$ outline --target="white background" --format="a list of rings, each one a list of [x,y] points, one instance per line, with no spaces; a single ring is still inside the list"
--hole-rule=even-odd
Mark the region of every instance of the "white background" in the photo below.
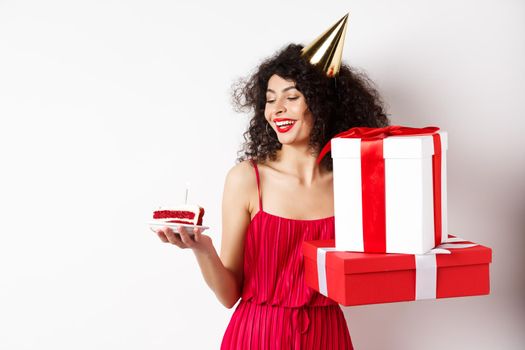
[[[525,224],[525,116],[522,109],[525,92],[525,4],[520,1],[266,1],[262,2],[142,1],[14,1],[0,0],[0,349],[217,349],[232,311],[224,308],[204,283],[192,252],[161,243],[145,225],[154,207],[183,201],[186,180],[191,182],[190,200],[206,207],[205,222],[218,250],[220,246],[220,204],[225,174],[234,164],[248,116],[233,113],[230,103],[230,86],[237,78],[247,75],[260,61],[291,41],[306,44],[347,12],[351,12],[344,53],[345,61],[369,73],[385,98],[392,123],[414,126],[437,125],[449,132],[449,231],[494,248],[490,296],[343,308],[356,349],[517,349],[524,344],[525,296],[524,262]]]

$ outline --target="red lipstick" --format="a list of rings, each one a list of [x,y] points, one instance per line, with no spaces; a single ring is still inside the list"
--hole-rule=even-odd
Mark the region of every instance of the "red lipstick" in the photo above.
[[[283,133],[288,132],[295,124],[296,120],[285,118],[275,118],[274,121],[276,128],[278,132]]]

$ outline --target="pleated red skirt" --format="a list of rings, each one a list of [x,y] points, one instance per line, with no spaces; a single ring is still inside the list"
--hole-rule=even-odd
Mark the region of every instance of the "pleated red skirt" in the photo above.
[[[339,305],[314,307],[292,308],[253,303],[241,300],[234,313],[223,338],[221,350],[237,349],[294,350],[312,349],[319,350],[343,350],[352,349],[352,345],[344,316]]]

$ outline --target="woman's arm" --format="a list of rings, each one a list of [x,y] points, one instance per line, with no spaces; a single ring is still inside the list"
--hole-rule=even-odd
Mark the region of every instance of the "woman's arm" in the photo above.
[[[249,195],[253,189],[255,182],[250,175],[249,171],[254,171],[246,161],[235,166],[228,172],[225,182],[222,206],[222,233],[221,256],[219,257],[209,236],[200,234],[196,231],[193,239],[183,230],[179,230],[180,239],[168,228],[157,232],[162,241],[172,243],[182,248],[191,248],[195,254],[203,276],[207,284],[214,292],[221,303],[228,308],[233,307],[241,295],[243,274],[244,237],[250,221],[250,206]]]
[[[228,291],[224,290],[225,302],[222,303],[227,307],[232,307],[241,296],[243,280],[244,246],[245,235],[250,222],[250,213],[252,209],[250,206],[250,195],[256,187],[253,170],[249,162],[245,161],[237,165],[230,170],[226,178],[223,197],[222,208],[222,239],[220,256],[225,267],[231,274],[234,283],[228,287]]]

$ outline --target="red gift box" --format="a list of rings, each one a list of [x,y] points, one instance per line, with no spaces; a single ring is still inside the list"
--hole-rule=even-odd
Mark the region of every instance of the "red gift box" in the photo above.
[[[368,253],[335,251],[335,240],[303,241],[305,276],[307,285],[341,304],[345,306],[419,300],[426,299],[481,295],[489,294],[490,289],[489,278],[489,264],[493,253],[490,248],[464,241],[460,244],[450,243],[439,246],[437,250],[438,254],[427,254],[423,255]],[[453,238],[456,242],[461,240]]]

